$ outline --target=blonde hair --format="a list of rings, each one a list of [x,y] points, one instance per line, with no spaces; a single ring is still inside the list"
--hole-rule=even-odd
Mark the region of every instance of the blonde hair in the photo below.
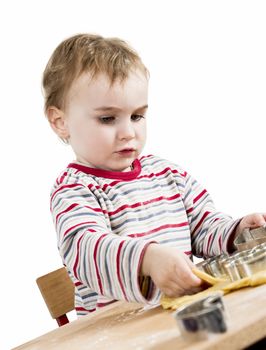
[[[93,78],[100,73],[105,73],[109,78],[111,84],[118,79],[124,81],[132,70],[138,69],[148,77],[148,71],[136,51],[132,48],[123,40],[116,38],[105,38],[99,35],[87,34],[78,34],[67,39],[60,43],[51,56],[44,71],[42,84],[45,102],[44,107],[46,113],[49,106],[54,106],[62,110],[65,106],[66,98],[69,90],[74,80],[78,78],[83,72],[89,72]]]

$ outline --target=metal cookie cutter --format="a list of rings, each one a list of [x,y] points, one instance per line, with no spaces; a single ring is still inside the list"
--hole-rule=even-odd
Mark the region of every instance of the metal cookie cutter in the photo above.
[[[226,271],[231,280],[231,281],[235,281],[245,277],[249,277],[253,275],[253,274],[257,272],[266,270],[266,242],[258,245],[257,244],[254,248],[237,252],[227,258],[222,262],[224,270]]]
[[[249,277],[253,275],[253,274],[257,272],[266,270],[266,252],[265,245],[263,248],[263,245],[258,245],[249,251],[249,252],[246,256],[246,257],[241,258],[236,261],[236,264],[241,277]]]
[[[238,235],[234,241],[234,244],[238,251],[241,251],[253,248],[259,244],[266,242],[266,227],[260,227],[255,229],[251,229],[247,228],[242,231],[240,235]]]
[[[222,261],[227,258],[228,258],[229,255],[225,253],[222,254],[208,259],[207,259],[202,263],[201,268],[202,269],[207,273],[215,277],[226,277],[227,275],[224,269],[223,268]]]
[[[182,307],[177,310],[174,315],[182,335],[186,340],[199,340],[208,339],[212,335],[216,333],[222,333],[226,331],[227,327],[225,320],[225,311],[221,293],[216,293]]]

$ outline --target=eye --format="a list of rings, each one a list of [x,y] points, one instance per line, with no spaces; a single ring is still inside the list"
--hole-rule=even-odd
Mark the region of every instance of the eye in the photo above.
[[[106,124],[111,124],[115,121],[115,117],[111,116],[102,116],[104,117],[100,117],[99,119],[101,123]]]
[[[131,116],[131,120],[134,121],[139,121],[144,118],[144,116],[139,114],[135,114]]]

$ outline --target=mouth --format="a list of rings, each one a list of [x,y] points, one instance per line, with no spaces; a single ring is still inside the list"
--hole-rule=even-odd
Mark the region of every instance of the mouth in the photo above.
[[[122,149],[116,152],[118,153],[118,154],[126,156],[132,155],[136,150],[137,149],[131,148],[126,148]]]

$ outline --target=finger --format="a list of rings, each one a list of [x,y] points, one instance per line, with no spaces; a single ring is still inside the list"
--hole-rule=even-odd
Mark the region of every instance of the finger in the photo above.
[[[175,283],[171,282],[169,283],[168,283],[167,287],[163,288],[161,288],[161,291],[165,294],[170,297],[178,297],[184,295],[186,292],[186,290],[182,288],[178,285]]]
[[[168,287],[168,293],[169,293],[173,296],[171,297],[176,297],[186,295],[192,295],[202,291],[204,289],[201,284],[201,286],[199,287],[195,287],[187,289],[188,288],[184,289],[180,288],[180,286],[179,286],[175,288],[174,287],[170,289]]]
[[[202,284],[200,287],[196,287],[192,288],[191,289],[186,291],[187,296],[188,295],[192,295],[202,291],[203,290],[207,288],[203,288]]]
[[[266,227],[266,213],[262,213],[263,218],[264,220],[264,224],[261,226]]]
[[[191,288],[191,286],[187,284],[185,279],[182,279],[177,275],[175,276],[169,280],[168,281],[167,287],[172,287],[170,288],[176,291],[178,291],[179,288],[180,290],[180,292],[185,293],[185,291]]]
[[[195,287],[196,286],[191,286],[187,284],[186,280],[174,279],[170,279],[172,280],[168,281],[167,286],[166,288],[170,289],[173,291],[183,295],[186,294],[191,291],[193,292],[195,289],[195,292],[199,290],[197,289],[202,289],[202,279],[200,285]]]
[[[167,296],[171,298],[175,298],[180,297],[186,294],[185,293],[184,291],[180,292],[182,291],[177,291],[169,289],[165,289],[167,290],[162,290],[163,293]]]
[[[191,268],[188,264],[183,264],[182,269],[176,269],[176,273],[173,277],[173,281],[180,285],[183,289],[187,290],[194,287],[198,286],[202,283],[201,279],[194,274]],[[193,268],[195,268],[194,264],[193,266],[192,264]]]
[[[192,262],[186,255],[185,261],[186,259],[187,264],[189,269],[187,271],[190,277],[191,283],[192,281],[192,286],[199,286],[202,282],[202,281],[199,277],[194,274],[192,270],[196,268],[196,265],[192,263]]]
[[[253,215],[253,223],[252,227],[257,227],[264,226],[266,223],[266,214],[257,213]]]

